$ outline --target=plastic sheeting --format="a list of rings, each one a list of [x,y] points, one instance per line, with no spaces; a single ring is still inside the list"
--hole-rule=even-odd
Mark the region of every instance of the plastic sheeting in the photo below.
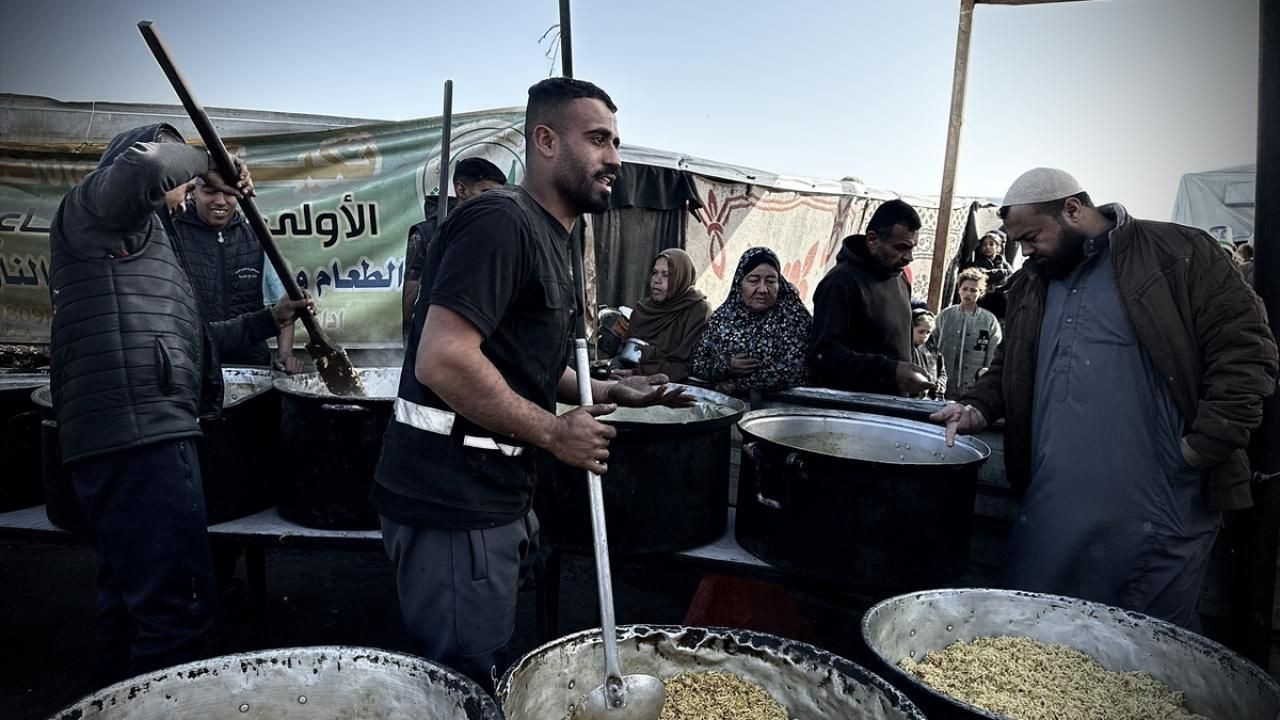
[[[1254,224],[1256,164],[1205,172],[1184,174],[1181,180],[1173,211],[1172,222],[1203,229],[1220,238],[1226,234],[1214,228],[1225,227],[1230,228],[1232,242],[1252,242]]]

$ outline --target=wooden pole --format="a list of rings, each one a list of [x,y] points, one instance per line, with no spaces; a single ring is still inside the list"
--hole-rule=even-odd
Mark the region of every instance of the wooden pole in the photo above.
[[[1068,2],[1076,2],[1082,0],[977,0],[978,3],[992,5],[1022,5],[1045,4]]]
[[[203,106],[195,97],[183,74],[178,68],[167,45],[152,21],[138,22],[139,31],[170,83],[205,145],[219,173],[229,185],[235,185],[238,175],[232,159]],[[362,382],[344,349],[332,342],[313,314],[304,308],[297,313],[308,334],[307,350],[315,362],[318,372],[334,395],[364,395]],[[276,272],[289,298],[294,301],[303,300],[303,292],[292,274],[252,196],[239,198],[239,206],[263,249],[265,256]]]
[[[954,197],[955,176],[965,100],[972,23],[975,0],[961,0],[953,80],[953,85],[942,183],[929,283],[928,304],[936,310],[941,310],[941,296],[948,259],[948,238],[950,229],[951,209]]]

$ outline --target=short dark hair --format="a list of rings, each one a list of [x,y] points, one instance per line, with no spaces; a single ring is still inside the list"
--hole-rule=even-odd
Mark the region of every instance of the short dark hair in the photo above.
[[[1071,198],[1075,198],[1081,202],[1085,207],[1094,207],[1093,202],[1087,192],[1082,192],[1059,199],[1038,203],[1031,204],[1037,214],[1045,214],[1056,215],[1061,213],[1065,206],[1066,201]],[[997,213],[1002,220],[1007,219],[1008,212],[1012,206],[1002,206]]]
[[[531,133],[539,124],[557,129],[560,114],[568,104],[575,100],[583,98],[601,100],[611,112],[617,113],[617,107],[606,92],[592,83],[571,78],[557,77],[542,80],[529,88],[525,127],[526,133]]]
[[[897,225],[903,225],[910,232],[917,232],[921,226],[921,221],[916,210],[907,203],[899,199],[895,199],[886,202],[876,209],[871,218],[866,231],[868,233],[875,232],[879,238],[886,239],[892,235],[893,227]]]
[[[916,308],[912,310],[912,324],[913,328],[919,326],[924,320],[935,321],[937,316],[932,311],[927,308]]]
[[[468,184],[484,181],[491,181],[503,185],[507,184],[507,177],[495,164],[485,159],[477,157],[469,157],[459,161],[454,169],[453,178],[454,182],[460,182]]]

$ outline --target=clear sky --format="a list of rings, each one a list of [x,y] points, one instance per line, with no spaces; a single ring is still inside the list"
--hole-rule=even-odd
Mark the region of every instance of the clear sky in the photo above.
[[[779,172],[836,179],[851,174],[878,188],[935,196],[940,190],[959,0],[736,0],[574,0],[575,75],[602,85],[617,100],[623,141]],[[455,112],[523,104],[526,88],[553,68],[539,37],[558,20],[557,0],[422,1],[238,0],[199,3],[176,0],[0,0],[0,91],[74,100],[177,102],[134,27],[139,19],[155,20],[203,104],[214,106],[394,119],[439,115],[442,82],[454,79]],[[1141,218],[1169,219],[1180,174],[1255,162],[1259,0],[1091,0],[1031,7],[979,6],[975,14],[967,106],[957,182],[961,194],[999,197],[1018,173],[1034,165],[1055,165],[1073,172],[1098,201],[1122,201]]]

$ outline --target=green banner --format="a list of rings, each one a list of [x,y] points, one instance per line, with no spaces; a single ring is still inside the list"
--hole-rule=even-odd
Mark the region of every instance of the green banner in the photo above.
[[[438,191],[441,126],[438,118],[316,132],[225,139],[229,149],[247,162],[254,177],[258,205],[289,264],[290,274],[317,298],[319,321],[338,343],[353,348],[395,347],[401,342],[400,304],[408,227],[423,220],[423,198]],[[0,150],[0,343],[48,343],[51,317],[49,294],[49,224],[65,192],[95,167],[101,149],[51,145]],[[451,165],[463,158],[479,156],[496,163],[514,183],[523,176],[523,109],[511,109],[454,116]],[[305,330],[299,325],[297,343],[305,343]]]

